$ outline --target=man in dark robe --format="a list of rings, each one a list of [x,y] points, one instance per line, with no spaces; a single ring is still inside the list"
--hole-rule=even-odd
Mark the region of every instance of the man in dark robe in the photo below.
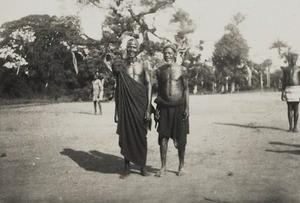
[[[157,97],[154,101],[157,105],[155,116],[155,120],[159,123],[158,127],[160,151],[162,165],[160,171],[157,172],[155,176],[160,177],[166,173],[166,160],[169,138],[173,139],[174,144],[178,151],[179,161],[178,176],[185,175],[186,173],[184,169],[184,160],[187,135],[189,132],[189,120],[188,122],[189,113],[188,80],[186,68],[175,63],[176,49],[173,45],[168,45],[164,47],[163,52],[164,59],[166,63],[157,69],[158,92]]]
[[[141,175],[146,176],[150,175],[146,169],[147,143],[147,128],[151,118],[151,100],[152,88],[148,68],[148,64],[137,59],[136,57],[139,45],[137,40],[132,38],[128,41],[126,50],[127,54],[127,58],[124,60],[117,60],[112,65],[112,70],[116,78],[116,85],[115,100],[116,104],[115,113],[115,122],[118,123],[117,128],[117,134],[119,134],[119,145],[121,149],[121,153],[124,157],[125,163],[124,173],[119,178],[125,178],[130,175],[130,162],[140,166]]]
[[[289,129],[288,132],[298,132],[297,125],[299,114],[298,108],[300,99],[300,70],[299,66],[295,66],[298,58],[298,54],[290,52],[287,55],[288,67],[282,67],[283,72],[282,85],[282,94],[281,98],[282,100],[287,102],[288,112]]]

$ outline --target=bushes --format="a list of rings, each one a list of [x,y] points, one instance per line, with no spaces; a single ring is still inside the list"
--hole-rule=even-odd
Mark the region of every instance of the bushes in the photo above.
[[[90,101],[92,99],[92,95],[91,94],[92,90],[91,87],[87,87],[89,86],[85,87],[81,89],[79,88],[74,91],[73,97],[73,101]]]

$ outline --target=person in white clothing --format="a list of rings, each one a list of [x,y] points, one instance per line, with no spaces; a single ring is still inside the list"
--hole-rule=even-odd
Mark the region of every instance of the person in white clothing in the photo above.
[[[99,111],[100,115],[102,115],[102,111],[101,102],[103,99],[103,90],[104,90],[102,81],[99,78],[98,74],[95,74],[94,76],[94,80],[92,82],[93,101],[94,107],[94,111],[96,115],[97,113],[97,105],[98,103]]]

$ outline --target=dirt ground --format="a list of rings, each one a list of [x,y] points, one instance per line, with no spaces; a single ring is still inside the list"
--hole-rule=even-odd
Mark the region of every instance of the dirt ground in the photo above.
[[[179,178],[176,174],[178,166],[177,152],[172,142],[169,142],[167,162],[168,174],[160,178],[154,177],[155,172],[160,168],[159,147],[157,141],[157,134],[154,129],[148,133],[148,151],[147,164],[153,176],[143,177],[139,175],[138,167],[133,166],[132,173],[128,179],[123,180],[118,178],[123,168],[123,162],[118,143],[118,137],[115,133],[116,125],[113,121],[114,103],[102,103],[104,115],[93,115],[93,102],[51,104],[45,105],[28,105],[0,106],[0,202],[131,202],[201,202],[205,203],[226,202],[230,203],[237,202],[245,203],[250,202],[300,202],[300,138],[299,133],[290,133],[286,132],[288,125],[286,113],[286,104],[280,100],[280,92],[262,93],[242,93],[238,94],[190,96],[190,129],[186,152],[186,168],[188,174]]]

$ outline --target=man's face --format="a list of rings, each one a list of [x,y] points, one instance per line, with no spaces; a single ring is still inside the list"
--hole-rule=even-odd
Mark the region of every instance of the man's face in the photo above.
[[[167,48],[163,51],[163,55],[164,59],[167,63],[170,62],[174,62],[175,58],[175,53],[171,48]]]
[[[128,58],[133,58],[137,55],[138,49],[138,45],[133,41],[132,41],[128,43],[127,48],[127,54]]]
[[[297,59],[298,59],[298,55],[294,54],[293,54],[289,56],[289,61],[288,62],[289,66],[293,66],[296,65]]]
[[[292,65],[296,65],[298,57],[299,56],[295,55],[292,57]]]

